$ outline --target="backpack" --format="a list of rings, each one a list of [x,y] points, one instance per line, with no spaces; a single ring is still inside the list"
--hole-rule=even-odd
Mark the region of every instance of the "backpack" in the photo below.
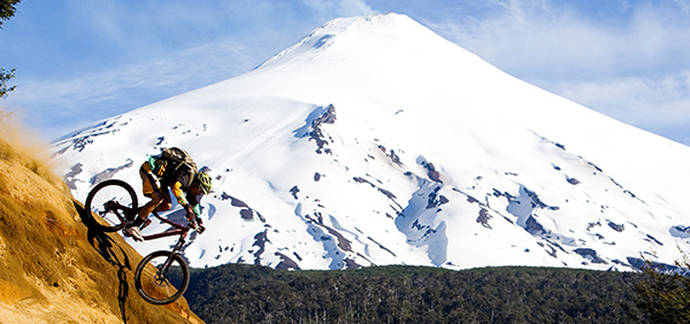
[[[169,148],[165,148],[161,153],[161,159],[165,165],[165,170],[173,174],[179,170],[183,169],[189,173],[189,183],[183,184],[186,188],[193,182],[194,176],[197,172],[197,168],[196,164],[191,157],[187,152],[179,148],[175,147],[171,147]]]

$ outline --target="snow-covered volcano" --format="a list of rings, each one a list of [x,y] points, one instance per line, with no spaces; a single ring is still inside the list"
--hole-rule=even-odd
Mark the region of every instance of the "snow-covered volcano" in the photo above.
[[[192,266],[199,267],[229,263],[257,263],[279,268],[306,269],[337,269],[386,264],[433,265],[456,269],[492,265],[525,265],[631,269],[639,265],[641,258],[671,264],[690,243],[690,212],[685,181],[690,178],[690,148],[621,123],[510,76],[404,15],[391,14],[333,20],[249,73],[113,117],[70,135],[54,144],[55,158],[65,166],[63,173],[75,196],[83,200],[92,186],[107,178],[120,178],[141,189],[138,168],[147,155],[157,154],[162,147],[179,146],[189,151],[200,165],[209,165],[216,180],[214,191],[202,201],[207,232],[196,237],[185,252]],[[133,244],[143,253],[168,247],[170,240]],[[161,230],[164,225],[155,225],[145,231]],[[179,207],[168,216],[181,217]]]

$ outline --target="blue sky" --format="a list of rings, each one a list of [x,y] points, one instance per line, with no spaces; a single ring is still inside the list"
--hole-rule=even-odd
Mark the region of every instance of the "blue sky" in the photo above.
[[[313,29],[336,17],[393,12],[406,14],[448,39],[471,51],[510,74],[625,122],[690,146],[690,0],[635,1],[631,0],[581,0],[577,1],[521,0],[410,1],[402,0],[234,0],[230,1],[76,0],[52,1],[23,0],[18,6],[16,16],[4,23],[0,32],[0,66],[17,68],[16,91],[0,101],[0,108],[13,113],[48,141],[99,120],[244,73],[297,41]]]

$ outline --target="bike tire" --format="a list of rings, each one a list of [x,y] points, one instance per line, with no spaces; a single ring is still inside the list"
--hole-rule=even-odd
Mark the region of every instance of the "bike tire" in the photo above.
[[[137,196],[133,188],[123,180],[111,179],[100,183],[93,188],[88,195],[85,204],[85,209],[93,221],[93,225],[102,231],[107,232],[114,232],[123,228],[126,224],[126,220],[119,217],[112,212],[108,213],[100,213],[99,210],[103,206],[96,206],[100,203],[104,203],[104,201],[94,202],[94,198],[100,193],[108,192],[106,190],[117,190],[119,197],[113,197],[119,199],[131,204],[128,208],[136,209],[138,206]],[[99,214],[100,218],[92,216],[94,213]]]
[[[159,305],[165,305],[173,302],[183,295],[188,287],[190,278],[190,272],[187,263],[179,253],[163,250],[154,252],[146,256],[138,265],[134,276],[136,290],[143,299],[152,304]],[[158,271],[160,266],[170,259],[169,268],[164,278],[160,277]],[[152,260],[155,265],[148,265]]]

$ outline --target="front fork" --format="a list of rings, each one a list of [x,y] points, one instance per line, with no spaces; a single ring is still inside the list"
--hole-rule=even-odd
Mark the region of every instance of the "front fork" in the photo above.
[[[166,280],[168,268],[171,266],[173,259],[173,255],[181,253],[184,247],[186,232],[180,236],[180,238],[174,247],[171,254],[168,257],[162,267],[159,268],[157,273],[159,280],[163,281]]]

